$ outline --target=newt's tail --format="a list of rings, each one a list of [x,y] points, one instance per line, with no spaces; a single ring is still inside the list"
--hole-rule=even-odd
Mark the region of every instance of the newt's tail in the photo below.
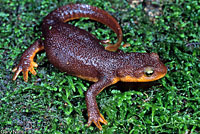
[[[48,15],[45,18],[43,24],[44,25],[48,24],[51,25],[51,23],[55,23],[57,21],[66,22],[71,20],[78,19],[82,17],[87,17],[91,19],[92,20],[94,20],[104,24],[111,28],[117,35],[118,40],[117,43],[113,44],[109,44],[105,49],[111,51],[116,51],[120,45],[122,41],[122,31],[120,26],[114,17],[113,18],[110,14],[103,10],[96,7],[84,4],[68,4],[70,5],[63,6],[53,11]]]

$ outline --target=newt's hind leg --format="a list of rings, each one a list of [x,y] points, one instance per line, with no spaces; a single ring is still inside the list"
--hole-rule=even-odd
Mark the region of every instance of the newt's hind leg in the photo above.
[[[13,79],[13,80],[17,80],[16,79],[20,72],[23,72],[23,77],[25,82],[26,81],[27,83],[28,79],[28,74],[29,70],[33,75],[36,75],[36,70],[35,72],[34,67],[37,67],[38,65],[33,60],[35,56],[36,53],[42,50],[44,50],[44,46],[41,40],[39,39],[37,40],[26,50],[25,51],[21,57],[19,64],[11,71],[16,73],[14,74]]]
[[[101,43],[106,45],[105,48],[105,50],[110,51],[118,51],[116,50],[120,47],[121,41],[114,44],[109,43],[112,41],[108,39],[106,40],[100,40]]]
[[[99,41],[103,44],[106,44],[105,50],[110,51],[117,51],[121,44],[122,40],[122,33],[118,36],[118,40],[115,44],[111,44],[110,41],[112,40],[103,40]]]

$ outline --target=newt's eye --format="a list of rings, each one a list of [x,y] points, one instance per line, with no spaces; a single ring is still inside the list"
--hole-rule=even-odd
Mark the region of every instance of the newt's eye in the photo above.
[[[154,70],[150,67],[148,67],[144,69],[144,72],[147,77],[150,77],[152,74],[153,76]]]

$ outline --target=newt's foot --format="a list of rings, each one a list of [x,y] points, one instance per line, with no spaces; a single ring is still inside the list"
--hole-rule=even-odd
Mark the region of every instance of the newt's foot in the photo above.
[[[115,52],[113,51],[117,51],[118,47],[119,46],[114,45],[110,44],[112,45],[108,44],[105,48],[105,50]]]
[[[22,57],[19,63],[12,71],[12,72],[16,72],[15,73],[13,77],[13,80],[17,80],[16,79],[20,72],[23,72],[23,77],[25,82],[29,81],[28,80],[28,74],[29,70],[33,75],[36,75],[36,70],[35,72],[34,67],[37,67],[38,65],[38,64],[34,62],[34,61],[29,58],[24,58]]]
[[[87,125],[88,123],[88,128],[90,126],[92,122],[101,130],[102,130],[102,126],[101,126],[100,122],[106,125],[107,125],[107,122],[104,118],[102,114],[98,113],[99,114],[95,113],[91,113],[89,116],[88,121]]]
[[[122,47],[126,48],[132,46],[128,43],[122,45],[124,46]]]
[[[108,39],[106,40],[101,40],[100,42],[103,44],[107,44],[110,45],[108,44],[112,41]]]

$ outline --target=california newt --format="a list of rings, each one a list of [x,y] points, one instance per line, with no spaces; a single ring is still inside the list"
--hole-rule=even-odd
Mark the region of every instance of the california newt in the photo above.
[[[89,5],[81,4],[71,4],[59,8],[53,11],[44,18],[42,25],[42,37],[34,42],[23,54],[18,65],[13,70],[14,74],[13,79],[14,81],[22,70],[23,74],[23,77],[26,82],[28,81],[28,74],[29,70],[33,75],[36,75],[34,68],[38,66],[33,60],[36,53],[42,50],[45,50],[49,61],[60,70],[70,75],[76,76],[89,81],[96,82],[90,86],[86,93],[86,100],[88,115],[88,127],[93,122],[101,131],[102,127],[100,123],[108,124],[107,122],[99,111],[96,101],[96,97],[103,89],[120,81],[127,82],[145,82],[154,81],[164,77],[167,72],[166,66],[160,61],[159,56],[155,53],[125,53],[121,50],[117,50],[122,41],[122,29],[114,18],[104,10]],[[86,31],[64,22],[71,20],[77,19],[81,17],[87,17],[93,20],[103,23],[109,27],[117,34],[118,40],[116,44],[109,44],[106,41],[101,41],[93,35]],[[108,44],[105,49],[101,44],[102,42]]]

